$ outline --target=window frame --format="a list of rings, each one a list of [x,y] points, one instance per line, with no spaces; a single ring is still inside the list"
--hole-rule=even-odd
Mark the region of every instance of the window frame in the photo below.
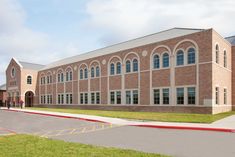
[[[27,84],[28,85],[32,85],[32,83],[33,79],[31,75],[28,75],[27,78],[27,82],[26,80]]]
[[[170,67],[170,56],[168,52],[164,52],[162,56],[162,68],[169,68]],[[167,61],[167,66],[165,65],[165,61]],[[166,57],[167,54],[167,60],[166,59],[165,57]],[[165,56],[165,57],[164,57]]]
[[[185,54],[184,56],[184,51],[182,49],[178,49],[180,50],[177,50],[176,55],[176,66],[184,66],[184,61],[186,60],[184,58]]]

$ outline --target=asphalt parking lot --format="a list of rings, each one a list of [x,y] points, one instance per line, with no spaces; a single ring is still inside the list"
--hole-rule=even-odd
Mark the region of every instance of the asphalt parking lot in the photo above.
[[[82,120],[61,118],[17,112],[6,111],[0,110],[0,127],[2,131],[2,134],[13,134],[14,132],[18,134],[30,134],[50,138],[63,140],[72,142],[76,142],[101,146],[114,147],[137,150],[146,152],[159,153],[179,157],[230,157],[234,157],[235,151],[234,147],[235,145],[235,133],[227,133],[203,131],[177,130],[145,128],[126,126],[116,126],[111,124],[107,124],[95,122],[91,122]]]

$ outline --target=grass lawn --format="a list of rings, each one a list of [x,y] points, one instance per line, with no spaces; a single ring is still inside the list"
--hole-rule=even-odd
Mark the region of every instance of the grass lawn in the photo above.
[[[98,147],[94,146],[75,143],[71,143],[57,140],[53,140],[34,136],[24,135],[14,135],[12,136],[5,136],[0,137],[0,156],[3,157],[165,157],[167,156],[156,154],[152,154],[135,151],[129,150],[125,150],[113,148]]]
[[[153,121],[172,122],[181,122],[200,123],[211,123],[215,121],[226,117],[235,114],[235,112],[229,112],[212,115],[208,114],[194,114],[174,113],[166,113],[146,112],[136,112],[116,111],[108,111],[94,110],[90,110],[70,109],[64,109],[44,108],[38,108],[32,107],[34,108],[26,108],[28,109],[39,110],[48,111],[61,112],[68,113],[81,114],[94,115],[107,117],[122,118],[129,119],[146,120]]]

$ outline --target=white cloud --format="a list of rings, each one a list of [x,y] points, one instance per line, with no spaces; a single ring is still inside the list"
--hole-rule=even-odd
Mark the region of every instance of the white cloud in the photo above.
[[[39,32],[31,29],[25,25],[27,19],[27,15],[24,9],[17,0],[0,0],[0,60],[0,84],[5,83],[5,71],[8,64],[11,58],[14,57],[20,60],[42,64],[45,64],[63,57],[73,55],[78,51],[78,46],[71,42],[69,43],[59,43],[56,41],[52,41],[49,35],[43,32]]]
[[[222,1],[218,0],[211,1],[197,0],[192,1],[184,0],[113,0],[90,0],[87,4],[87,8],[86,10],[90,17],[90,25],[94,27],[95,30],[98,27],[102,29],[106,32],[103,38],[112,37],[111,42],[116,40],[115,39],[119,40],[128,39],[174,27],[207,28],[213,28],[224,35],[234,35],[229,33],[235,33],[234,24],[235,26],[235,20],[233,20],[233,16],[235,13],[235,1],[231,0],[226,0]]]

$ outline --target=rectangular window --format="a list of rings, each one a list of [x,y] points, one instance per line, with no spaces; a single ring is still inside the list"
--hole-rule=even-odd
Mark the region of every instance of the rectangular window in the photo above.
[[[116,94],[116,102],[117,104],[121,104],[121,91],[117,91]]]
[[[69,94],[66,94],[66,104],[69,104]]]
[[[47,104],[50,104],[50,95],[47,95]]]
[[[219,87],[216,87],[215,90],[215,103],[218,104],[219,104]]]
[[[84,97],[85,101],[85,104],[88,104],[88,93],[85,93],[85,99]]]
[[[126,104],[131,104],[131,91],[126,91]]]
[[[154,104],[155,104],[159,105],[160,103],[160,90],[158,89],[154,89]]]
[[[224,103],[226,106],[227,102],[227,89],[224,89]]]
[[[133,90],[133,104],[138,104],[138,90]]]
[[[168,105],[169,103],[169,89],[167,88],[163,89],[162,88],[163,98],[163,104]]]
[[[91,93],[91,104],[95,104],[95,93]]]
[[[111,104],[115,104],[115,92],[110,92],[110,102]]]
[[[61,81],[60,78],[60,74],[58,74],[57,77],[57,81],[60,82]]]
[[[51,94],[50,96],[50,104],[52,104],[53,103],[52,96]]]
[[[44,98],[44,104],[46,104],[46,96],[45,94],[43,100]]]
[[[176,89],[177,95],[177,104],[181,105],[184,104],[184,88],[178,88]]]
[[[83,104],[84,103],[83,94],[84,93],[80,93],[80,104]]]
[[[61,103],[60,94],[58,94],[58,98],[57,99],[59,105]]]
[[[64,94],[61,94],[61,104],[64,104]]]
[[[96,104],[100,104],[100,93],[98,91],[96,94]]]
[[[189,87],[187,88],[188,94],[187,93],[188,97],[188,104],[191,105],[195,105],[196,103],[196,94],[195,87]]]
[[[41,101],[40,101],[42,105],[43,103],[43,96],[41,96]]]

